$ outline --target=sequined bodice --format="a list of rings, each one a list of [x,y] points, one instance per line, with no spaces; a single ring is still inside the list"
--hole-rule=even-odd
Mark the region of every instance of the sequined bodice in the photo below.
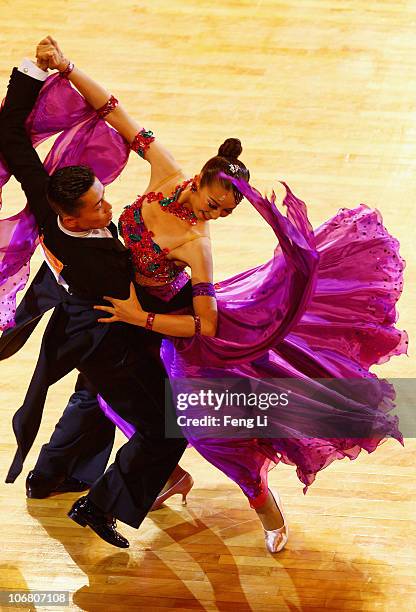
[[[172,198],[165,198],[162,193],[156,193],[152,192],[138,197],[132,205],[126,206],[119,219],[119,229],[126,246],[130,249],[136,280],[141,285],[155,286],[172,283],[184,269],[185,266],[179,266],[167,258],[169,251],[168,247],[163,249],[153,240],[154,233],[146,228],[142,214],[142,206],[144,202],[157,202],[169,212],[179,216],[180,210],[176,201],[180,193],[188,183],[188,181],[181,186],[177,187]],[[192,223],[191,217],[192,213],[184,209],[184,220],[188,215],[188,220]],[[176,209],[168,210],[172,204],[176,204]]]

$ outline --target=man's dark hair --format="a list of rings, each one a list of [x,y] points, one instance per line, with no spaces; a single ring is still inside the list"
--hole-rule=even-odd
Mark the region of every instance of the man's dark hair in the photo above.
[[[89,167],[85,166],[67,166],[56,171],[50,176],[47,187],[47,199],[52,209],[59,215],[71,215],[76,216],[78,211],[83,204],[80,198],[90,189],[95,180],[95,175]]]

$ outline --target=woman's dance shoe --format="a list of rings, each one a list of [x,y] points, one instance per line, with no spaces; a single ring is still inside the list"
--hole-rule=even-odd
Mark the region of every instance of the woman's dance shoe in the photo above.
[[[194,482],[191,475],[186,471],[171,487],[157,497],[154,503],[151,508],[151,512],[152,511],[159,509],[164,502],[170,497],[176,494],[182,494],[182,504],[186,506],[186,497],[189,492],[193,486]]]
[[[267,550],[272,553],[276,553],[281,551],[287,543],[288,539],[289,532],[285,516],[283,512],[281,503],[280,498],[277,492],[274,493],[270,488],[269,490],[281,515],[284,522],[283,526],[277,529],[273,530],[268,530],[264,529],[265,541]]]

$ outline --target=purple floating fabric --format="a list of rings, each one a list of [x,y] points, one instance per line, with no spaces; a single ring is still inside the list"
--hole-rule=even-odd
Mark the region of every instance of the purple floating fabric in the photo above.
[[[34,218],[25,207],[23,211],[12,217],[0,221],[0,329],[5,330],[14,326],[14,318],[16,306],[16,293],[25,287],[30,274],[29,261],[37,244],[38,232]]]
[[[104,413],[106,417],[112,421],[123,433],[126,437],[130,439],[136,431],[134,426],[126,421],[116,413],[106,401],[98,394],[97,398],[101,409]]]
[[[95,111],[71,85],[68,81],[55,74],[46,79],[35,106],[26,122],[26,128],[34,146],[60,132],[44,162],[45,168],[50,173],[63,166],[82,164],[89,165],[104,185],[111,183],[121,173],[127,162],[130,150],[128,145],[118,133],[99,118]],[[4,330],[14,325],[14,317],[16,305],[16,293],[25,287],[29,276],[29,262],[38,242],[37,230],[34,218],[26,206],[21,212],[14,216],[0,221],[0,330]],[[10,178],[10,174],[4,161],[0,156],[0,191]]]

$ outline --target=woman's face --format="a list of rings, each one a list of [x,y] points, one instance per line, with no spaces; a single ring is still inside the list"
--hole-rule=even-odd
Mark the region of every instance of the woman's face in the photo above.
[[[193,211],[199,220],[214,220],[220,217],[225,217],[232,213],[236,206],[233,189],[227,190],[217,181],[201,188],[199,184],[193,204]]]

